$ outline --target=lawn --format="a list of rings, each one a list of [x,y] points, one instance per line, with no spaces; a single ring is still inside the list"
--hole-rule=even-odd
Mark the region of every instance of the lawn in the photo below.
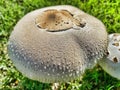
[[[57,5],[62,5],[64,4],[71,5],[75,6],[88,13],[96,17],[102,21],[105,25],[108,33],[116,33],[114,32],[120,33],[120,0],[0,0],[0,90],[51,90],[51,85],[53,84],[48,84],[35,81],[29,79],[25,77],[19,72],[17,70],[9,58],[7,52],[7,44],[10,34],[13,29],[15,25],[24,15],[33,10],[48,6]],[[91,70],[86,70],[86,72],[83,76],[81,80],[81,78],[77,78],[76,80],[66,83],[62,83],[60,86],[60,90],[120,90],[120,80],[118,80],[112,77],[102,70],[100,66],[98,65]]]

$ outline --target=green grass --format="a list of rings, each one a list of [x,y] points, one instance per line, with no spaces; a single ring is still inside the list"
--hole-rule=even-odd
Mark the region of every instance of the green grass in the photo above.
[[[92,15],[96,17],[102,21],[105,25],[107,29],[108,33],[112,33],[116,32],[120,33],[120,0],[0,0],[0,90],[51,90],[51,84],[46,84],[31,80],[23,76],[22,75],[22,74],[18,72],[12,63],[8,56],[7,52],[7,48],[6,48],[9,36],[15,25],[18,21],[21,18],[27,13],[36,9],[48,6],[54,5],[58,5],[67,4],[75,6]],[[82,79],[82,81],[80,77],[76,80],[66,83],[62,83],[60,86],[60,90],[118,90],[116,89],[120,90],[120,81],[110,76],[106,73],[98,66],[95,67],[95,68],[91,70],[87,70]]]

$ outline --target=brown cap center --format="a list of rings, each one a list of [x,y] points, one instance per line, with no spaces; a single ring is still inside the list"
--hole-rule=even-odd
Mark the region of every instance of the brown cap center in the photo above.
[[[71,13],[69,11],[65,10],[58,10],[60,11],[53,9],[49,10],[44,11],[41,15],[39,15],[36,19],[36,23],[38,27],[43,29],[47,29],[47,31],[59,31],[68,29],[73,27],[73,25],[80,25],[80,24],[79,20],[75,19]]]

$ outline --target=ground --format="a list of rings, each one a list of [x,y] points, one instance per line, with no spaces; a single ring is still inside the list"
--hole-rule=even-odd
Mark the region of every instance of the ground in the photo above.
[[[44,7],[54,5],[60,5],[64,4],[71,5],[75,6],[88,13],[96,17],[102,21],[105,25],[108,33],[116,33],[114,32],[120,33],[120,0],[0,0],[0,90],[51,90],[51,86],[52,84],[41,83],[36,81],[31,80],[23,76],[22,75],[20,72],[18,72],[9,58],[7,52],[7,44],[9,37],[9,36],[15,25],[24,15],[33,10]],[[82,80],[79,78],[73,81],[66,83],[62,83],[60,86],[60,90],[120,90],[120,80],[118,80],[112,77],[102,70],[100,66],[99,65],[95,65],[97,66],[91,70],[87,70],[85,74],[83,75]]]

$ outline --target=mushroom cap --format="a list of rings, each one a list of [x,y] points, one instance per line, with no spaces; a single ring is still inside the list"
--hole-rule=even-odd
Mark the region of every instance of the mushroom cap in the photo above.
[[[102,22],[97,19],[94,17],[85,13],[77,8],[67,5],[62,5],[58,6],[53,6],[40,9],[31,12],[26,15],[18,22],[14,28],[14,29],[10,36],[8,44],[8,53],[11,59],[16,67],[22,74],[31,79],[36,80],[42,82],[50,83],[57,82],[67,82],[74,79],[78,77],[84,73],[85,69],[91,68],[96,64],[97,60],[101,58],[106,54],[107,48],[107,33],[105,27]]]
[[[109,74],[114,77],[118,79],[120,79],[120,34],[116,33],[112,33],[114,34],[110,34],[109,37],[108,53],[108,56],[102,60],[99,61],[100,66]]]

